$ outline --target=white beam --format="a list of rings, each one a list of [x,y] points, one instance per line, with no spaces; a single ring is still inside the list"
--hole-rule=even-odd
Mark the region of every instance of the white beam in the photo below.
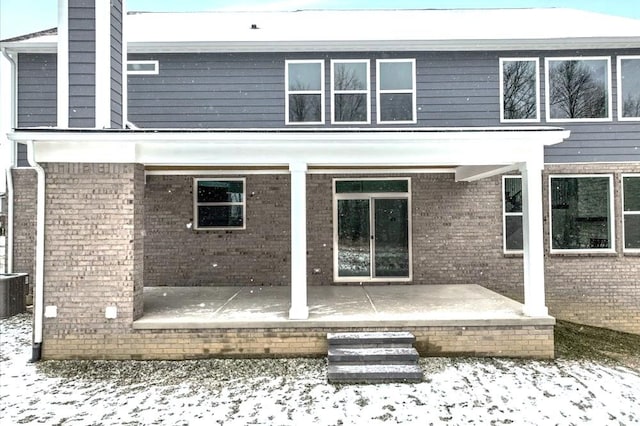
[[[545,304],[544,248],[543,241],[542,179],[543,161],[543,154],[541,149],[538,158],[532,159],[523,164],[520,169],[522,178],[523,222],[523,245],[524,279],[524,304],[523,313],[528,316],[535,317],[548,315],[548,310]]]
[[[289,318],[293,320],[303,320],[307,319],[309,314],[307,300],[307,247],[306,224],[306,177],[307,165],[303,162],[290,164],[291,180],[290,189],[291,187],[291,304],[289,314]]]
[[[467,182],[475,181],[489,177],[506,173],[514,170],[518,170],[519,166],[518,164],[510,164],[508,165],[497,165],[475,166],[461,166],[456,168],[455,173],[455,181],[458,182],[462,181]]]
[[[68,30],[69,26],[68,19],[68,0],[58,0],[58,17],[57,40],[57,127],[62,128],[69,128],[69,45]]]

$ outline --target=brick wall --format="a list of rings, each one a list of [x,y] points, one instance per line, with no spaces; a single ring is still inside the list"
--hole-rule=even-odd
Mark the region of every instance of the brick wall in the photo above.
[[[35,170],[30,168],[20,168],[16,169],[12,169],[12,173],[14,196],[14,230],[13,271],[19,273],[25,273],[29,274],[29,293],[32,293],[32,287],[35,280],[35,252],[36,230],[36,195],[37,191],[36,176]]]
[[[141,312],[142,268],[142,241],[143,205],[142,190],[144,170],[141,165],[127,164],[83,164],[50,163],[42,165],[46,174],[45,297],[44,306],[57,306],[57,318],[44,318],[45,341],[57,341],[76,335],[86,338],[129,330],[134,319]],[[105,319],[105,309],[112,306],[117,307],[117,319]]]
[[[47,359],[67,359],[71,358],[92,359],[190,359],[216,357],[323,356],[327,354],[326,334],[337,330],[329,328],[297,328],[293,329],[230,329],[208,330],[142,330],[128,333],[87,335],[70,333],[58,338],[47,339],[43,348],[43,356]],[[416,348],[422,356],[498,356],[549,359],[554,357],[553,326],[522,325],[524,326],[430,327],[403,327],[402,331],[412,332],[416,337]],[[369,331],[398,331],[386,328],[376,328]],[[339,331],[361,331],[361,329],[340,328]]]
[[[413,284],[479,284],[522,298],[522,259],[504,258],[502,247],[501,177],[497,177],[469,183],[455,182],[453,174],[400,174],[376,176],[380,178],[395,176],[411,178],[413,269]],[[324,175],[314,174],[308,176],[308,247],[309,285],[329,285],[333,283],[333,228],[332,179],[336,177],[358,178],[358,175]]]
[[[622,240],[623,224],[622,220],[621,173],[640,173],[640,164],[593,164],[571,165],[550,165],[545,168],[543,193],[544,205],[546,270],[546,296],[551,315],[558,318],[584,324],[640,334],[640,255],[623,252]],[[549,218],[548,175],[553,174],[599,174],[601,173],[612,174],[614,178],[614,221],[616,253],[612,254],[596,254],[580,255],[549,253]]]
[[[145,226],[146,232],[145,245],[144,280],[146,286],[258,285],[290,285],[290,179],[288,175],[246,175],[246,230],[193,230],[193,176],[151,176],[147,177],[145,193]],[[231,178],[235,176],[210,176],[220,178]]]

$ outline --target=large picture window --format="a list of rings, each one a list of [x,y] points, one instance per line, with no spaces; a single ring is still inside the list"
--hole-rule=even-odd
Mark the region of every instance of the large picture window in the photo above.
[[[635,251],[640,252],[640,174],[634,175],[623,175],[623,215],[624,231],[623,235],[625,251]]]
[[[345,124],[356,123],[370,123],[370,103],[369,60],[332,60],[331,65],[332,97],[332,122]]]
[[[377,67],[376,71],[377,79],[377,121],[382,124],[389,123],[416,123],[416,92],[415,69],[415,59],[381,59],[376,62]]]
[[[224,179],[196,178],[194,181],[194,213],[195,229],[245,229],[245,179],[240,178],[234,179]]]
[[[286,90],[285,102],[286,106],[286,124],[324,124],[324,60],[292,60],[286,62],[285,72]]]
[[[521,253],[523,249],[523,221],[522,198],[522,181],[520,176],[503,176],[503,245],[505,253]]]
[[[557,250],[610,251],[614,250],[613,235],[612,177],[605,175],[583,175],[579,176],[550,176],[551,237],[551,250]]]
[[[546,109],[547,121],[569,121],[573,120],[606,121],[611,119],[610,57],[586,57],[584,58],[546,58]]]
[[[620,120],[640,120],[640,56],[631,56],[627,57],[618,57],[618,116]]]
[[[539,80],[538,76],[539,62],[538,58],[516,58],[512,59],[504,58],[500,58],[501,109],[501,120],[505,121],[520,122],[539,121]]]

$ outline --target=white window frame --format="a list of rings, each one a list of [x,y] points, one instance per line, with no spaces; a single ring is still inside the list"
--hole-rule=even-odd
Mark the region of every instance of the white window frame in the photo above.
[[[127,75],[155,75],[159,74],[159,60],[128,60],[127,63]],[[153,70],[130,70],[128,65],[136,65],[134,64],[143,65],[153,65]]]
[[[626,226],[625,220],[627,216],[636,215],[640,216],[640,211],[625,211],[624,208],[625,204],[624,195],[624,178],[628,177],[640,179],[640,173],[626,173],[621,175],[621,200],[622,206],[621,210],[622,214],[623,229],[622,236],[623,241],[622,242],[623,252],[628,253],[640,253],[640,248],[626,248],[625,234]]]
[[[333,207],[333,276],[334,282],[411,282],[413,278],[412,221],[412,190],[410,177],[384,177],[370,177],[332,178],[332,185]],[[373,277],[373,269],[375,265],[372,260],[374,255],[370,252],[370,270],[369,276],[345,277],[339,276],[338,230],[338,200],[353,199],[364,199],[367,198],[407,198],[408,230],[408,251],[409,265],[408,277]],[[398,180],[407,181],[407,192],[382,192],[342,193],[338,194],[336,191],[336,183],[340,181],[385,181]],[[372,213],[370,204],[370,215]],[[369,226],[373,226],[372,221]]]
[[[193,178],[193,229],[203,231],[236,230],[246,230],[246,196],[247,192],[246,183],[246,178],[218,177],[203,177],[199,178]],[[199,227],[198,206],[233,206],[235,205],[243,206],[243,220],[242,227],[218,226]],[[198,183],[204,181],[213,181],[236,182],[242,182],[243,186],[243,193],[242,202],[198,202]]]
[[[378,124],[417,124],[417,112],[416,67],[416,58],[395,58],[393,59],[376,59],[376,116]],[[413,73],[412,89],[386,90],[380,90],[380,84],[381,79],[380,70],[380,65],[384,63],[402,63],[404,62],[410,62],[412,65],[412,75]],[[412,119],[403,121],[381,121],[381,106],[380,99],[381,95],[387,93],[412,94]]]
[[[618,117],[618,121],[640,121],[640,117],[623,117],[623,112],[624,94],[622,90],[622,61],[627,59],[636,60],[640,60],[640,55],[630,55],[628,56],[618,56],[617,59],[617,101]]]
[[[523,249],[516,250],[512,249],[507,249],[507,241],[506,239],[507,235],[506,222],[507,222],[506,218],[510,216],[519,216],[523,219],[523,211],[519,212],[506,212],[505,188],[507,179],[519,179],[522,183],[522,177],[519,175],[502,175],[502,203],[503,225],[503,254],[523,254]]]
[[[513,123],[525,123],[540,122],[540,72],[539,57],[524,57],[520,58],[514,57],[509,57],[507,58],[499,58],[499,65],[500,103],[500,122]],[[535,82],[536,104],[536,114],[535,118],[527,119],[508,119],[504,117],[504,78],[503,71],[505,62],[535,62]]]
[[[547,122],[608,122],[613,120],[612,83],[611,56],[574,56],[572,57],[545,57],[545,116]],[[607,92],[608,116],[601,118],[551,118],[550,103],[550,78],[549,74],[550,68],[550,62],[559,61],[588,61],[590,60],[605,60],[607,63]]]
[[[370,59],[331,59],[331,124],[371,124],[371,96],[370,73]],[[335,90],[335,64],[350,63],[354,64],[363,63],[366,65],[366,90]],[[340,94],[366,94],[366,121],[337,121],[335,115],[336,112],[335,107],[335,97]]]
[[[615,208],[614,179],[613,174],[553,174],[548,176],[548,197],[549,219],[549,248],[551,254],[584,253],[616,253],[615,237],[616,233],[615,228]],[[607,177],[609,181],[609,206],[610,230],[609,239],[611,242],[611,247],[602,249],[595,248],[583,249],[557,249],[553,248],[553,217],[552,194],[553,190],[551,182],[553,178],[602,178]]]
[[[299,125],[303,126],[308,125],[320,125],[325,124],[325,60],[321,59],[313,59],[309,60],[285,60],[285,125]],[[320,95],[321,120],[312,122],[310,121],[301,122],[297,121],[291,122],[289,116],[289,94],[314,95]],[[311,63],[320,64],[320,83],[321,81],[320,90],[296,91],[289,91],[289,65],[292,64],[313,64]]]

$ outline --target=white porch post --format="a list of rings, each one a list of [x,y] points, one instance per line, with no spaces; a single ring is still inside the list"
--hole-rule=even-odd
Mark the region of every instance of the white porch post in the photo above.
[[[542,173],[543,167],[542,152],[539,159],[528,161],[522,165],[520,169],[522,177],[523,223],[523,249],[524,271],[524,303],[523,314],[531,317],[548,315],[548,310],[545,304],[544,266],[543,220],[542,207]]]
[[[307,164],[303,162],[298,162],[289,164],[291,179],[291,293],[291,304],[289,314],[289,319],[296,320],[303,320],[308,318],[307,291],[307,248],[306,225],[306,178]]]

